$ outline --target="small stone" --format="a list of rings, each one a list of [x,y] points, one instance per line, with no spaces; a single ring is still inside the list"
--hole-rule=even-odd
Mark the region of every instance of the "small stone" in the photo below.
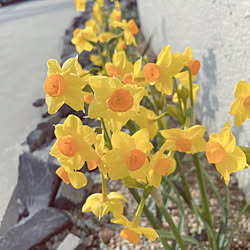
[[[99,232],[99,237],[103,243],[107,244],[105,245],[109,244],[109,243],[111,239],[115,234],[114,230],[104,227],[105,228],[102,228]]]
[[[40,107],[44,105],[45,103],[45,99],[44,98],[40,98],[38,99],[34,102],[31,104],[36,107]]]
[[[81,207],[86,199],[86,196],[85,187],[79,189],[75,189],[71,184],[66,184],[66,183],[62,181],[59,188],[53,204],[56,207],[61,209],[65,209],[67,210],[78,207],[79,208]]]
[[[70,219],[65,213],[57,209],[53,208],[44,208],[39,211],[31,217],[11,228],[4,236],[0,238],[0,249],[7,250],[28,249],[35,245],[36,245],[48,239],[51,235],[59,232],[65,228],[72,226]]]
[[[47,164],[43,161],[35,157],[29,153],[23,153],[19,158],[18,178],[18,182],[16,187],[17,193],[17,198],[20,199],[21,204],[27,208],[29,214],[33,214],[42,208],[49,206],[53,197],[55,190],[53,190],[54,186],[54,178],[49,169]]]
[[[59,246],[57,249],[58,250],[75,250],[82,242],[82,240],[78,237],[70,233],[71,234],[68,234],[61,244]]]

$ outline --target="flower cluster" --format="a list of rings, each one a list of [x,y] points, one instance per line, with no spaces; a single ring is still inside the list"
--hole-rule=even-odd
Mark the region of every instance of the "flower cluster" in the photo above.
[[[87,178],[81,170],[86,164],[90,171],[98,168],[102,177],[102,193],[90,195],[82,208],[83,212],[93,212],[99,219],[110,211],[114,217],[111,222],[125,226],[120,236],[138,245],[141,234],[153,241],[159,236],[154,229],[139,226],[139,221],[147,198],[150,194],[152,188],[158,189],[163,179],[175,172],[176,166],[176,156],[179,152],[194,155],[200,152],[206,152],[208,162],[215,164],[217,170],[223,176],[225,183],[229,184],[230,174],[246,167],[246,156],[237,144],[227,121],[220,134],[212,133],[208,142],[204,139],[205,127],[201,125],[192,125],[194,105],[199,86],[192,83],[200,68],[200,62],[193,59],[192,49],[188,47],[184,53],[172,53],[169,45],[165,46],[157,57],[156,63],[151,62],[145,57],[133,61],[129,60],[129,54],[126,49],[128,45],[136,45],[135,35],[139,32],[138,26],[133,19],[128,20],[122,19],[121,7],[119,1],[115,0],[113,9],[108,16],[108,20],[104,20],[104,3],[100,0],[95,2],[91,19],[87,21],[84,29],[76,28],[72,40],[79,54],[84,50],[91,51],[91,59],[96,66],[96,71],[82,69],[77,57],[67,60],[61,68],[57,61],[52,59],[48,61],[48,74],[44,86],[49,113],[53,114],[65,103],[77,111],[82,110],[91,118],[101,121],[102,127],[95,129],[82,124],[81,119],[70,114],[63,124],[55,125],[55,133],[57,140],[49,153],[57,158],[61,165],[56,173],[67,184],[71,183],[75,188],[81,188],[87,184]],[[123,195],[116,192],[108,193],[107,178],[114,180],[122,179],[129,188],[140,188],[144,190],[142,198],[133,221],[129,221],[123,214],[123,202],[128,201]],[[235,100],[230,109],[230,114],[235,115],[235,125],[239,127],[250,115],[250,84],[241,81],[236,85],[235,94]],[[181,122],[178,128],[168,128],[166,119],[177,119]],[[77,10],[85,11],[85,0],[75,0]],[[171,95],[175,104],[166,104],[167,96]],[[176,78],[180,81],[178,87]]]

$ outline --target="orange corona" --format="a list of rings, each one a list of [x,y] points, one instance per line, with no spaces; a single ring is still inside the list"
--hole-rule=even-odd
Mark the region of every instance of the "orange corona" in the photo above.
[[[134,104],[134,100],[129,91],[127,90],[122,89],[118,89],[113,93],[107,101],[107,105],[111,111],[112,110],[114,112],[126,112],[132,108]]]
[[[159,65],[153,63],[149,63],[145,65],[143,69],[145,74],[145,80],[148,82],[153,82],[160,78],[161,73],[161,69]]]
[[[146,154],[143,152],[137,149],[132,149],[134,150],[129,151],[126,158],[126,162],[127,168],[131,171],[135,171],[141,168],[144,164],[146,160]]]
[[[66,156],[71,157],[75,155],[75,154],[78,150],[78,144],[77,140],[73,137],[69,135],[67,136],[65,136],[58,139],[58,146],[61,153]]]
[[[48,77],[47,78],[44,84],[44,85],[45,94],[46,92],[49,96],[54,97],[62,96],[64,94],[65,90],[65,84],[66,86],[65,80],[63,76],[59,74],[53,74]]]

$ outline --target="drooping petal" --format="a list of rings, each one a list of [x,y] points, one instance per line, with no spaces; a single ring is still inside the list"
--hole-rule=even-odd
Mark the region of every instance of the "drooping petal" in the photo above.
[[[78,189],[87,185],[87,179],[85,175],[81,172],[68,172],[68,173],[70,180],[71,183],[74,188]]]

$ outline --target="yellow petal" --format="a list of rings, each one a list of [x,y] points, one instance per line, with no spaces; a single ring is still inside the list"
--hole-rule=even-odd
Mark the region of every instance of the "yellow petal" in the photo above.
[[[71,183],[74,188],[78,189],[82,187],[87,185],[87,179],[85,175],[81,172],[68,172],[68,173],[70,180]]]
[[[46,100],[45,98],[46,103],[48,106],[48,112],[49,114],[53,114],[57,112],[64,103],[64,97],[62,96],[56,97],[52,97],[48,95],[46,95]]]
[[[112,145],[114,149],[118,149],[123,148],[124,153],[125,152],[129,152],[127,151],[134,149],[136,146],[135,142],[127,133],[118,131],[120,132],[114,132],[112,136]]]
[[[159,172],[154,169],[154,167],[152,167],[151,169],[150,167],[148,174],[147,179],[150,185],[150,186],[159,187],[161,182],[162,176]]]
[[[136,148],[147,154],[150,152],[153,147],[153,146],[149,141],[149,133],[147,129],[145,128],[136,132],[132,137],[135,140]]]
[[[123,201],[127,202],[127,200],[122,194],[115,192],[111,192],[108,194],[108,198],[111,199],[125,200]]]
[[[48,77],[53,74],[61,74],[62,72],[61,68],[58,62],[56,61],[58,60],[53,59],[49,59],[47,63],[48,69],[47,75]]]
[[[184,66],[185,58],[182,54],[178,53],[174,53],[172,56],[172,59],[171,64],[168,68],[168,73],[171,77],[175,75],[181,71],[181,70]]]
[[[234,92],[235,98],[240,97],[238,96],[242,96],[244,97],[250,95],[250,84],[248,82],[244,81],[239,81],[236,85]]]
[[[147,227],[143,228],[142,226],[141,230],[142,234],[150,240],[153,241],[157,238],[159,237],[155,230],[151,228]]]
[[[173,85],[171,76],[166,72],[162,72],[162,74],[160,78],[155,82],[155,87],[156,85],[157,90],[167,95],[171,95],[173,92]]]
[[[157,60],[156,64],[160,66],[169,67],[171,63],[171,49],[169,45],[168,45],[164,47],[161,51],[157,58]]]

